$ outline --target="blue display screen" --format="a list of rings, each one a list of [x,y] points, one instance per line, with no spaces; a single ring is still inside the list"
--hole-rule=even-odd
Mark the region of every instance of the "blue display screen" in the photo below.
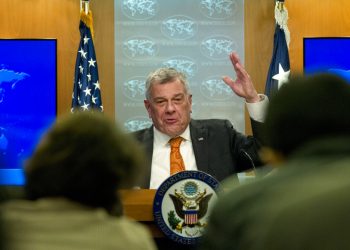
[[[342,77],[350,83],[350,37],[314,37],[312,38],[304,38],[303,42],[304,44],[303,50],[304,68],[304,73],[307,75],[324,72],[332,73]]]
[[[57,110],[57,43],[56,39],[0,39],[0,185],[23,185],[25,181],[23,173],[23,168],[26,160],[30,157],[43,134],[52,125],[56,118]]]

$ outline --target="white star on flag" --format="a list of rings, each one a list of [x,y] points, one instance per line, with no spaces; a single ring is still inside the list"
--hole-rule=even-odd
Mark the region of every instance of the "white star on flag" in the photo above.
[[[90,38],[89,38],[85,35],[84,39],[83,37],[84,43],[85,44],[87,44]]]
[[[96,104],[96,100],[97,98],[93,96],[92,97],[92,101],[95,105]]]
[[[100,89],[100,85],[98,81],[95,82],[97,83],[92,83],[95,85],[95,89]]]
[[[79,50],[79,54],[80,53],[82,57],[86,59],[86,56],[87,52],[85,52],[82,48]]]
[[[88,110],[88,106],[90,105],[84,102],[84,105],[80,107],[82,107],[84,111]]]
[[[89,66],[91,66],[95,67],[95,63],[96,61],[92,59],[94,58],[92,58],[87,62],[89,62]]]
[[[290,70],[286,71],[285,72],[281,64],[279,62],[279,69],[278,74],[276,74],[271,78],[278,81],[278,90],[284,83],[288,82],[288,79],[290,74]]]
[[[90,90],[87,86],[85,90],[82,91],[84,92],[87,97],[87,95],[91,96],[91,88]]]

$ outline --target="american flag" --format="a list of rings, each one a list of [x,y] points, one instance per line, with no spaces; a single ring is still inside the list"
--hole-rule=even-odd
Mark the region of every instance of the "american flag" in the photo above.
[[[78,110],[82,111],[93,110],[103,111],[100,86],[98,72],[98,68],[96,60],[96,56],[93,41],[92,30],[92,14],[90,10],[87,15],[84,11],[81,11],[81,16],[79,28],[80,30],[80,37],[81,37],[76,60],[74,82],[72,98],[72,107],[71,112],[78,111]]]
[[[290,72],[290,65],[288,48],[289,38],[289,31],[287,25],[288,13],[286,9],[283,4],[284,1],[276,1],[275,12],[276,23],[274,36],[273,53],[267,77],[265,89],[265,95],[269,96],[278,90],[283,84],[287,82]]]

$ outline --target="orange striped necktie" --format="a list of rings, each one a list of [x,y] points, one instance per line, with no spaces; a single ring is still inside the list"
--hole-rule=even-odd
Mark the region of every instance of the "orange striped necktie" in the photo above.
[[[185,170],[185,167],[183,159],[180,152],[180,145],[183,140],[183,138],[181,137],[176,137],[169,140],[169,142],[171,147],[170,158],[170,175],[172,175]]]

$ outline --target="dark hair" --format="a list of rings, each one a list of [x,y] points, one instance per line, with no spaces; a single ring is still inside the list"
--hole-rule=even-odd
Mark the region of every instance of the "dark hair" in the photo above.
[[[326,74],[319,74],[314,76],[304,77],[300,76],[292,78],[288,83],[284,84],[276,94],[271,98],[264,127],[265,137],[265,143],[270,147],[282,153],[287,156],[301,145],[316,139],[320,139],[326,137],[350,135],[350,86],[342,79],[334,75]]]
[[[64,197],[83,204],[94,207],[103,207],[110,212],[119,201],[116,189],[124,187],[131,187],[136,174],[142,169],[144,156],[143,152],[130,135],[122,132],[115,123],[99,113],[91,113],[83,112],[69,115],[58,121],[40,143],[36,151],[26,166],[26,194],[29,199],[37,199],[45,197]]]

